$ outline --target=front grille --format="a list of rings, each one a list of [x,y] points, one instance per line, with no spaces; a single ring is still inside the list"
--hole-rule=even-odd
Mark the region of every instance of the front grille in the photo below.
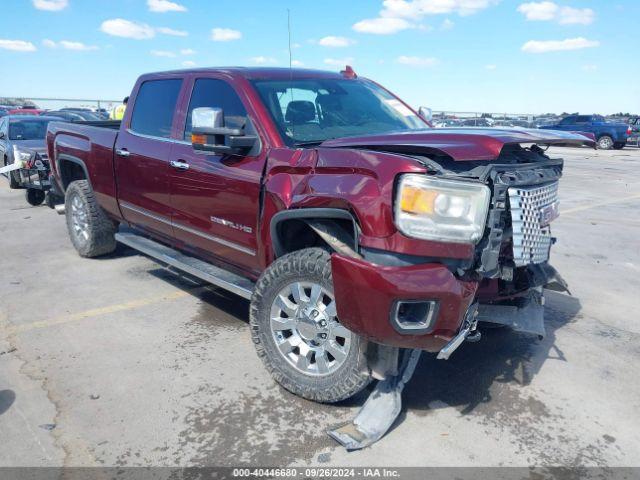
[[[558,195],[558,181],[541,186],[527,187],[513,187],[508,189],[513,236],[513,258],[516,266],[542,263],[548,260],[552,239],[549,225],[544,225],[544,212],[546,207],[553,207],[557,205]]]

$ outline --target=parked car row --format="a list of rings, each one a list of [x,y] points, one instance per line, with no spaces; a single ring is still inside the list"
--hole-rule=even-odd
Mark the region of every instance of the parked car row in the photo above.
[[[628,124],[620,121],[611,121],[600,115],[570,115],[553,122],[534,122],[518,119],[494,119],[482,117],[463,119],[437,119],[433,121],[435,128],[478,127],[484,127],[518,129],[534,128],[590,134],[596,139],[598,148],[603,149],[621,149],[625,147],[630,138],[637,144],[640,137],[640,122],[638,117],[632,117]]]
[[[92,110],[88,108],[72,107],[68,107],[57,110],[49,110],[39,109],[33,106],[27,105],[18,108],[13,106],[0,105],[0,117],[11,115],[40,115],[55,116],[70,121],[97,121],[109,119],[109,112],[105,109]]]

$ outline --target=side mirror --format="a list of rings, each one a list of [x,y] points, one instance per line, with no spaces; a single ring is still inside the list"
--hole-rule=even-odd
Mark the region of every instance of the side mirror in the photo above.
[[[236,129],[224,127],[224,113],[222,109],[218,108],[200,107],[202,108],[195,108],[192,113],[192,145],[194,150],[210,152],[217,154],[236,155],[244,155],[250,152],[258,140],[256,135],[246,135],[243,129]]]
[[[433,118],[433,114],[432,109],[427,107],[421,106],[418,111],[419,115],[425,120],[431,122]]]
[[[4,139],[5,138],[5,134],[4,132],[0,132],[0,139]]]

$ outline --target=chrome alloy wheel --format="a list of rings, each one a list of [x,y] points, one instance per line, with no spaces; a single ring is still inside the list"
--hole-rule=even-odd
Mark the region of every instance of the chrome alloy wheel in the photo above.
[[[81,199],[78,195],[74,195],[71,201],[71,215],[73,230],[77,238],[85,242],[89,239],[89,227],[87,211]]]
[[[351,332],[338,322],[335,301],[332,293],[317,284],[308,282],[294,282],[282,289],[274,299],[270,314],[270,324],[273,337],[280,353],[296,370],[307,375],[314,376],[328,375],[340,368],[347,358],[351,343]]]

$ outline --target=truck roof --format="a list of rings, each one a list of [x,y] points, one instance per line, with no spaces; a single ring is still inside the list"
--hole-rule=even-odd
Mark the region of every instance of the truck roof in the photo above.
[[[252,80],[261,79],[268,79],[272,80],[285,79],[326,78],[344,78],[339,72],[311,69],[300,68],[266,67],[204,67],[206,68],[186,69],[158,72],[151,73],[143,75],[144,78],[155,77],[161,77],[165,75],[200,73],[220,73],[235,77],[241,77]]]

